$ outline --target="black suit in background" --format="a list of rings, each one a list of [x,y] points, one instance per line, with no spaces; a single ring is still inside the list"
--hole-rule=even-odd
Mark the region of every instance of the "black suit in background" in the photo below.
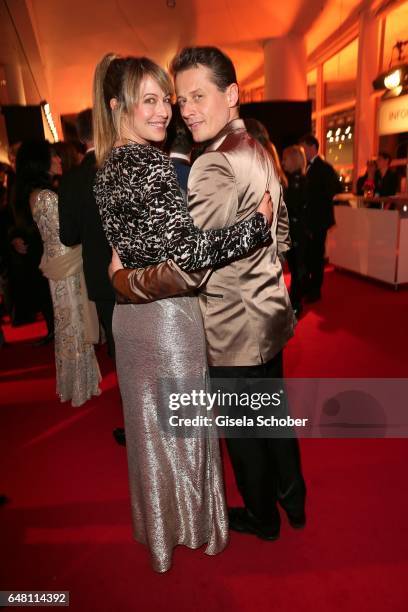
[[[189,174],[191,169],[191,165],[186,159],[178,157],[176,155],[171,157],[170,158],[175,168],[176,173],[179,184],[184,194],[187,194],[187,187]]]
[[[306,238],[305,221],[305,217],[307,202],[306,184],[307,180],[305,175],[300,172],[287,173],[288,184],[284,191],[284,200],[287,208],[289,220],[290,236],[292,245],[290,250],[286,253],[286,257],[291,275],[290,294],[293,309],[300,311],[305,283],[306,270],[305,263]]]
[[[327,231],[334,223],[333,196],[341,191],[341,187],[338,176],[333,167],[317,155],[312,161],[307,171],[306,178],[306,195],[307,201],[305,219],[305,224],[307,235],[307,243],[305,260],[307,279],[307,292],[310,298],[319,298],[320,294],[324,272],[324,256]]]
[[[379,172],[378,177],[376,192],[381,196],[391,196],[396,194],[398,189],[398,177],[396,173],[392,170],[389,167],[383,177]]]
[[[60,241],[67,246],[82,244],[82,250],[84,273],[89,298],[95,302],[99,317],[106,334],[109,354],[114,358],[114,342],[112,332],[112,315],[115,302],[115,297],[109,279],[107,270],[111,259],[111,249],[104,234],[98,208],[93,193],[93,187],[96,171],[96,160],[93,152],[88,152],[80,164],[62,177],[59,189],[59,201]]]

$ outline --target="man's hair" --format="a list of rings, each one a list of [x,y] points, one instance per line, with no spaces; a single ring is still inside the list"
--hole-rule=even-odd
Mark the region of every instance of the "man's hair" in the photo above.
[[[92,121],[93,121],[91,108],[87,108],[78,114],[76,122],[79,140],[82,142],[93,141],[93,126]]]
[[[387,160],[389,164],[391,163],[392,159],[391,155],[388,152],[384,151],[379,151],[378,153],[378,157],[382,157],[383,159]]]
[[[307,133],[309,134],[305,134],[299,141],[299,144],[305,144],[308,146],[315,146],[318,151],[319,149],[319,142],[317,138],[311,133]]]
[[[215,47],[207,46],[201,47],[184,47],[173,59],[170,66],[171,74],[175,77],[178,73],[201,65],[208,68],[211,72],[211,80],[220,91],[225,91],[227,87],[233,83],[237,83],[236,71],[230,58],[219,49]]]

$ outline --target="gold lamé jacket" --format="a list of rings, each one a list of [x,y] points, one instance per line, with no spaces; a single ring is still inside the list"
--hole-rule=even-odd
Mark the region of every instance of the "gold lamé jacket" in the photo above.
[[[225,127],[192,166],[188,183],[188,207],[196,225],[203,229],[221,228],[241,221],[254,213],[266,190],[270,191],[273,203],[272,241],[240,259],[213,270],[185,273],[172,260],[141,270],[120,270],[113,276],[113,283],[117,292],[129,301],[139,303],[185,293],[199,286],[199,299],[205,329],[209,366],[238,366],[257,365],[268,361],[280,351],[293,334],[294,319],[279,257],[290,248],[288,216],[282,196],[282,190],[270,157],[264,148],[249,136],[241,119],[235,119]]]

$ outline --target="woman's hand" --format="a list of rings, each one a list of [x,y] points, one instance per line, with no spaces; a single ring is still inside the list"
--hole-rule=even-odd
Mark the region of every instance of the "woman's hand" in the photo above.
[[[112,257],[111,262],[108,268],[108,274],[110,279],[112,279],[112,277],[116,271],[123,268],[123,266],[118,254],[114,248],[112,248]]]
[[[273,219],[273,213],[272,202],[271,197],[269,191],[266,191],[257,209],[257,211],[265,216],[270,227]]]

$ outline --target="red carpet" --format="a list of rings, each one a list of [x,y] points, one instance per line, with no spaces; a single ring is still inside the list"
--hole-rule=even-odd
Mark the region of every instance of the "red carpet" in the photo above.
[[[1,567],[0,590],[70,590],[71,609],[83,611],[156,611],[169,610],[201,612],[304,611],[406,611],[408,607],[408,489],[407,484],[408,440],[302,440],[304,471],[308,487],[308,528],[297,533],[283,521],[280,541],[268,543],[246,535],[232,534],[229,549],[216,557],[208,557],[200,550],[176,549],[172,571],[158,576],[150,568],[146,549],[132,540],[125,450],[114,443],[111,431],[122,422],[116,379],[103,348],[98,353],[104,375],[103,394],[77,410],[56,400],[52,347],[32,348],[30,341],[45,331],[41,322],[24,328],[3,330],[10,345],[0,350],[1,411],[0,416],[1,458],[0,492],[10,497],[10,503],[0,508]],[[286,352],[286,375],[294,377],[408,377],[408,290],[397,291],[328,269],[323,300],[305,313]],[[226,462],[226,477],[229,501],[235,503],[239,501],[230,468]]]

